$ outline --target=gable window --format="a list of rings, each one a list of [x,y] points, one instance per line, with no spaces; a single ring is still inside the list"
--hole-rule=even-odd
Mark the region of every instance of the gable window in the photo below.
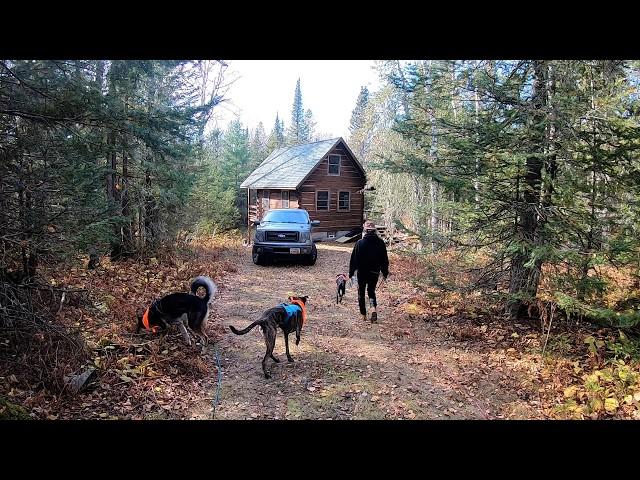
[[[329,190],[316,191],[316,211],[329,211]]]
[[[340,174],[340,164],[341,156],[339,155],[329,155],[328,160],[328,175],[332,175],[339,176]]]
[[[338,201],[338,210],[342,211],[346,211],[350,210],[350,192],[348,191],[341,191],[339,192]]]
[[[281,194],[282,204],[282,208],[289,208],[289,191],[282,191]]]

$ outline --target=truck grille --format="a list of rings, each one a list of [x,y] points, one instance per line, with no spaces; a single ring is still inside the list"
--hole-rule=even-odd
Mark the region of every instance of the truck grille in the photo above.
[[[298,242],[298,232],[278,232],[266,231],[266,241],[283,242]]]

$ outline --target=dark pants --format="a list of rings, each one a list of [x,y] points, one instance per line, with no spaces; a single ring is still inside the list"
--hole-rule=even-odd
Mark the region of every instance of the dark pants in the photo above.
[[[365,295],[365,289],[370,300],[370,307],[376,307],[377,305],[375,291],[379,276],[379,273],[372,273],[362,274],[358,271],[358,297],[360,313],[366,316]]]

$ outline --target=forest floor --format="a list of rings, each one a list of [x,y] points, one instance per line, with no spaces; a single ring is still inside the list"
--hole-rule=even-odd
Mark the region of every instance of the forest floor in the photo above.
[[[36,367],[28,376],[30,359],[13,356],[17,369],[0,372],[0,418],[16,405],[24,406],[23,416],[48,419],[88,418],[107,419],[530,419],[559,418],[640,418],[640,369],[637,361],[607,360],[604,350],[615,347],[620,355],[631,343],[612,343],[611,333],[584,325],[556,323],[547,340],[538,319],[516,323],[504,319],[477,294],[464,297],[424,286],[425,271],[415,256],[390,251],[390,279],[378,287],[378,324],[360,320],[356,288],[348,287],[343,303],[335,304],[335,275],[347,271],[352,244],[318,243],[318,262],[313,266],[284,263],[260,267],[252,264],[250,247],[243,247],[236,236],[194,244],[159,257],[110,263],[107,259],[96,271],[88,271],[81,265],[50,277],[51,284],[88,290],[89,302],[60,306],[55,321],[84,337],[88,353],[82,369],[97,368],[97,381],[79,393],[53,393]],[[219,286],[207,328],[211,344],[187,346],[177,331],[166,334],[134,333],[136,318],[153,299],[174,291],[187,291],[189,279],[202,274],[211,276]],[[267,362],[273,378],[265,379],[260,366],[266,348],[259,327],[241,337],[230,333],[229,324],[241,328],[258,318],[263,311],[286,300],[290,294],[309,296],[308,315],[299,347],[290,341],[293,363],[286,362],[282,332],[278,333],[275,352],[281,363]]]
[[[545,418],[543,406],[538,398],[537,373],[540,367],[540,355],[511,348],[515,344],[522,344],[522,337],[538,340],[540,336],[523,325],[516,325],[508,331],[492,328],[493,341],[488,343],[487,325],[480,322],[460,321],[455,310],[425,300],[403,275],[397,263],[398,256],[392,255],[389,281],[378,287],[379,323],[363,322],[359,317],[356,287],[348,288],[342,303],[337,305],[335,298],[335,275],[347,271],[352,245],[320,243],[317,264],[311,267],[287,263],[256,267],[251,261],[249,249],[239,254],[238,269],[223,276],[225,286],[212,309],[212,322],[223,326],[226,332],[217,344],[223,370],[219,405],[216,410],[216,419],[433,419]],[[308,321],[304,326],[300,346],[290,343],[294,363],[286,362],[282,332],[277,337],[275,354],[282,362],[267,362],[273,378],[265,379],[260,368],[265,348],[260,328],[256,328],[243,337],[229,333],[229,324],[241,328],[257,318],[261,312],[285,300],[289,294],[309,296]],[[194,405],[191,418],[210,418],[212,405],[210,399]],[[216,378],[212,378],[206,392],[216,392]]]

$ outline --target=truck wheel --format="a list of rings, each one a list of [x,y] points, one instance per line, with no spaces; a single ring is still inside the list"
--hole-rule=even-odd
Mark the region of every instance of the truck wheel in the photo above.
[[[264,263],[262,255],[256,252],[255,251],[252,255],[253,263],[257,265],[263,265]]]
[[[310,266],[315,264],[317,259],[317,250],[314,244],[312,251],[312,252],[307,258],[305,264]]]

